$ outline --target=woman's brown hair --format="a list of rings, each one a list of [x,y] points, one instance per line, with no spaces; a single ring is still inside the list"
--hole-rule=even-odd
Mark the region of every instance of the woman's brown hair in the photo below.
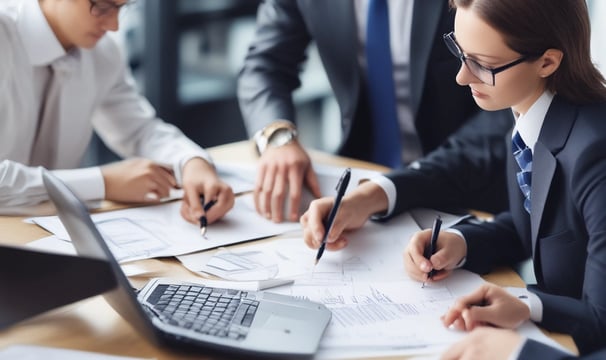
[[[521,54],[531,56],[540,56],[548,49],[558,49],[564,53],[559,69],[547,79],[547,89],[574,103],[583,104],[606,101],[606,82],[603,76],[591,61],[590,46],[590,20],[585,0],[449,0],[452,8],[461,8],[473,10],[478,16],[502,34],[507,45],[513,50]]]

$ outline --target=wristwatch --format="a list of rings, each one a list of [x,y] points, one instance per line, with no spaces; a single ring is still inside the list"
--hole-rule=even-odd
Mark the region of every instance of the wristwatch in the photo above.
[[[292,122],[284,120],[280,120],[274,122],[255,133],[254,138],[258,155],[262,154],[269,147],[278,147],[286,145],[296,139],[298,134],[295,126]]]

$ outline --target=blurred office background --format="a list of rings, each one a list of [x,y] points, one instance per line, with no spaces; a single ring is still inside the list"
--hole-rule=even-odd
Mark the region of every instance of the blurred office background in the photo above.
[[[261,0],[138,0],[121,15],[121,28],[117,35],[122,41],[141,93],[145,95],[156,109],[161,118],[178,126],[191,138],[205,148],[248,138],[236,99],[236,85],[237,77],[249,44],[254,35],[256,10]],[[334,151],[339,142],[340,134],[339,112],[316,51],[312,46],[309,51],[309,59],[302,71],[302,86],[295,94],[301,142],[307,146],[326,151]],[[593,37],[592,41],[593,55],[602,70],[606,69],[606,47],[598,45],[605,40],[598,34],[606,34],[606,20],[606,0],[587,0],[592,15]],[[97,140],[92,145],[88,163],[112,161],[116,157]]]
[[[138,0],[121,14],[120,31],[116,34],[122,42],[139,89],[154,106],[160,118],[176,125],[198,144],[207,147],[248,139],[236,97],[237,76],[255,31],[256,10],[261,0]],[[309,50],[309,59],[302,72],[302,86],[295,94],[301,141],[307,146],[329,151],[335,151],[340,134],[339,112],[315,48]],[[87,162],[106,162],[117,158],[95,138]]]

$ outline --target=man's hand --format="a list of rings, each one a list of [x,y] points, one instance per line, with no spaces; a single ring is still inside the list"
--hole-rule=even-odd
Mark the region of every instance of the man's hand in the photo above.
[[[285,207],[290,210],[286,216],[289,221],[297,221],[299,217],[298,211],[302,195],[303,186],[307,186],[315,198],[321,197],[321,193],[317,177],[313,170],[309,156],[296,140],[286,145],[275,148],[268,147],[260,158],[258,175],[256,181],[254,191],[254,201],[257,212],[264,217],[278,223],[284,220]]]
[[[176,187],[176,181],[172,169],[163,165],[157,164],[150,160],[139,158],[134,158],[105,165],[100,167],[103,176],[105,187],[105,199],[120,202],[150,202],[155,203],[159,202],[161,198],[169,196],[169,190]]]
[[[220,180],[214,168],[208,162],[201,158],[194,158],[185,163],[182,173],[183,179],[183,183],[182,187],[184,191],[183,201],[181,209],[181,214],[186,221],[194,224],[198,224],[202,215],[206,216],[208,223],[213,223],[222,217],[234,206],[235,198],[233,191],[229,185]],[[215,200],[215,204],[205,212],[201,202],[202,196],[205,203]]]

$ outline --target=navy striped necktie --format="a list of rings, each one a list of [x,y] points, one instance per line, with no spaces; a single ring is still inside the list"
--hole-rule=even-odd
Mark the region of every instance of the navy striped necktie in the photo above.
[[[529,214],[531,210],[531,202],[532,158],[532,151],[525,143],[517,131],[512,139],[512,151],[520,170],[517,174],[517,181],[521,191],[525,198],[524,203],[524,207]]]
[[[368,80],[369,95],[372,118],[372,161],[394,168],[401,167],[402,163],[401,156],[400,132],[396,108],[395,86],[393,75],[393,66],[391,56],[388,9],[386,0],[370,0],[368,11],[366,39],[367,76]]]

